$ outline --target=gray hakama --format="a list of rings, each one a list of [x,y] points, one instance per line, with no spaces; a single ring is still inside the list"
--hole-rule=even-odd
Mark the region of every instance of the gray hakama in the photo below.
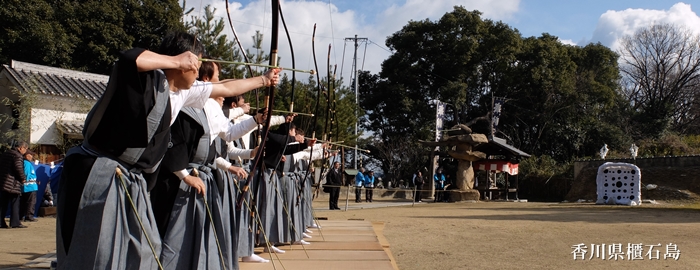
[[[310,164],[308,160],[301,159],[295,162],[297,172],[295,172],[299,180],[299,185],[302,186],[302,194],[298,203],[300,213],[302,222],[302,228],[304,229],[307,227],[312,226],[315,222],[312,211],[312,191],[313,173],[308,172],[309,166]]]
[[[305,228],[313,225],[315,222],[312,210],[312,180],[313,174],[309,173],[308,176],[306,171],[301,171],[297,173],[301,181],[300,185],[304,185],[300,203],[301,210],[302,222]],[[302,180],[307,175],[306,181]]]
[[[252,256],[255,248],[255,233],[258,229],[256,219],[250,215],[255,212],[255,205],[252,204],[251,195],[251,191],[252,185],[248,186],[249,190],[242,195],[241,189],[246,185],[248,178],[240,179],[234,175],[230,174],[232,180],[237,179],[237,185],[234,181],[230,183],[230,195],[232,199],[232,203],[231,209],[235,219],[235,226],[231,227],[232,233],[236,240],[236,251],[235,258],[246,257]],[[241,160],[231,160],[231,162],[236,163],[249,172],[248,164],[238,164]],[[233,142],[236,147],[242,147],[242,139]],[[240,208],[237,204],[240,198],[241,202]],[[223,154],[228,151],[222,151]],[[226,146],[224,143],[222,147]]]
[[[214,172],[215,181],[220,192],[220,203],[221,209],[214,211],[220,215],[221,225],[224,227],[217,227],[217,234],[220,238],[223,255],[226,261],[227,269],[238,269],[238,258],[237,253],[238,243],[238,234],[236,230],[236,220],[235,209],[237,197],[237,190],[234,181],[235,177],[227,170],[218,169],[214,164],[209,165]],[[217,138],[214,142],[217,155],[227,158],[228,157],[224,146],[225,144],[221,138]]]
[[[99,157],[95,161],[84,189],[76,219],[73,238],[80,237],[81,241],[73,241],[68,255],[63,249],[61,234],[57,234],[58,240],[58,258],[61,262],[61,269],[157,269],[158,267],[151,246],[155,250],[156,254],[160,254],[161,243],[154,217],[151,210],[150,201],[146,188],[146,183],[141,173],[132,173],[112,159]],[[124,184],[138,212],[134,212],[124,189]],[[124,174],[121,179],[115,173],[118,166]],[[61,230],[60,222],[57,222],[57,231]],[[150,237],[150,246],[145,236]],[[84,152],[68,154],[86,154]],[[143,226],[142,232],[140,221]]]
[[[134,62],[141,50],[129,50],[120,57],[122,64],[116,64],[105,92],[88,114],[83,132],[85,139],[82,146],[71,148],[67,154],[59,189],[62,195],[58,199],[56,238],[58,269],[159,269],[156,259],[161,250],[161,241],[153,214],[146,181],[142,173],[151,173],[157,169],[167,144],[162,138],[163,134],[170,134],[165,127],[170,121],[168,84],[162,71],[158,70],[150,72],[142,93],[133,94],[132,84],[124,85],[137,72],[130,74],[129,64]],[[139,113],[121,112],[119,106],[136,102],[141,98],[154,101],[141,127],[123,126],[118,123],[102,123],[120,115],[125,119],[137,119],[142,117]],[[97,152],[90,146],[89,140],[99,144],[117,137],[125,140],[112,143],[127,147],[121,152]],[[131,147],[137,144],[121,136],[128,133],[144,135],[144,141],[153,143],[143,148]],[[76,209],[71,208],[79,195],[80,199]],[[123,173],[121,177],[115,175],[118,167]],[[71,234],[70,239],[64,239],[64,233]],[[123,96],[126,92],[133,96]]]
[[[253,184],[259,184],[259,188],[256,190],[257,196],[257,206],[262,225],[263,230],[258,238],[259,243],[265,243],[266,241],[272,244],[282,242],[284,235],[284,222],[282,214],[283,212],[283,202],[278,194],[279,184],[279,172],[269,168],[266,168],[263,172],[263,179],[259,179],[257,172]]]
[[[214,174],[220,195],[221,202],[217,203],[216,206],[220,206],[221,208],[217,210],[212,209],[212,214],[216,218],[216,214],[221,222],[215,222],[216,226],[217,234],[220,240],[223,254],[228,269],[238,269],[237,245],[238,239],[236,228],[236,223],[235,208],[237,196],[233,177],[229,172],[220,169],[216,169]]]
[[[298,178],[294,171],[297,166],[293,166],[294,162],[292,156],[288,155],[286,161],[283,166],[284,173],[284,177],[280,178],[280,182],[283,184],[284,188],[280,191],[286,207],[283,214],[284,218],[285,232],[284,242],[293,242],[302,240],[303,229],[301,225],[301,219],[300,212],[297,206],[298,182]]]
[[[215,232],[210,221],[202,195],[198,194],[194,189],[185,183],[181,182],[171,215],[166,234],[163,240],[163,249],[161,255],[161,259],[164,269],[222,269],[221,260],[215,237]],[[210,168],[205,166],[199,166],[199,176],[205,184],[207,201],[212,212],[214,223],[220,223],[220,217],[215,214],[214,209],[220,209],[219,191],[214,181]],[[222,226],[222,224],[214,224],[214,226]],[[194,168],[197,164],[192,164]]]
[[[205,165],[210,150],[210,139],[207,131],[199,140],[195,155],[191,159],[190,168],[197,168],[199,172],[199,178],[204,182],[206,189],[205,195],[209,210],[201,195],[183,181],[180,185],[172,210],[165,235],[162,241],[161,263],[165,269],[222,269],[222,263],[226,265],[226,269],[233,269],[233,262],[221,257],[224,251],[228,251],[232,249],[226,246],[229,241],[223,239],[223,227],[230,225],[223,223],[223,217],[222,195],[217,184],[210,167]],[[206,118],[201,110],[186,107],[181,110],[200,124],[205,130],[209,130]],[[211,217],[207,214],[211,210]]]
[[[234,233],[237,233],[238,238],[237,239],[238,246],[237,247],[237,257],[247,257],[252,255],[253,253],[255,242],[255,232],[257,229],[256,220],[251,215],[251,208],[255,207],[251,201],[251,191],[245,193],[241,206],[235,210],[236,224]],[[237,188],[243,188],[248,180],[239,180],[239,181],[235,191],[235,198],[240,197],[240,190]]]

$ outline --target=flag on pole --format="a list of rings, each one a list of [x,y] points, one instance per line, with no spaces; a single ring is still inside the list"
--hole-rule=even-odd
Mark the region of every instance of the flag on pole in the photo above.
[[[505,100],[504,98],[496,97],[494,100],[493,108],[492,125],[493,134],[495,134],[498,128],[499,121],[501,114],[502,109],[502,105],[503,105]]]
[[[437,100],[436,103],[436,108],[437,106],[436,113],[436,142],[441,140],[443,135],[443,132],[442,132],[445,116],[446,107],[446,103],[440,102],[442,101]]]

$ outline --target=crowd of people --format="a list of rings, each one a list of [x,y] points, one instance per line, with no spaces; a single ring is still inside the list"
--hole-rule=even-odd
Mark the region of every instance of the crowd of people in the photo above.
[[[329,210],[338,210],[338,199],[340,191],[340,187],[347,184],[354,188],[355,199],[355,203],[363,203],[362,194],[364,189],[365,198],[363,202],[373,202],[374,193],[374,189],[378,187],[383,187],[375,176],[373,171],[368,171],[362,167],[359,168],[357,173],[354,177],[354,182],[344,183],[341,177],[342,173],[340,165],[337,161],[326,177],[325,191],[329,193]],[[395,189],[403,189],[410,190],[414,201],[417,202],[423,202],[423,194],[427,191],[431,190],[430,184],[434,184],[434,191],[433,195],[435,202],[450,202],[450,196],[447,191],[453,186],[449,174],[443,173],[443,168],[438,168],[432,178],[432,180],[424,177],[422,171],[418,170],[414,173],[410,182],[406,182],[399,180],[397,184],[393,185]],[[405,193],[401,193],[401,198],[406,198]],[[390,180],[389,187],[391,189],[392,185]],[[412,188],[409,184],[412,184]]]
[[[27,142],[18,142],[16,146],[6,151],[0,158],[0,213],[2,216],[0,223],[0,228],[28,228],[21,222],[36,222],[35,211],[38,190],[40,184],[37,180],[37,176],[33,162],[36,154],[28,148]],[[53,205],[52,193],[48,184],[42,194],[42,205],[48,206]],[[10,224],[8,225],[5,218],[9,213],[10,217]]]
[[[450,179],[450,175],[443,173],[443,168],[438,168],[432,178],[435,192],[433,195],[434,199],[434,202],[450,202],[449,192],[445,192],[452,186]],[[426,179],[423,175],[423,173],[421,170],[417,170],[413,175],[412,182],[415,189],[414,202],[422,202],[423,196],[424,191],[429,190],[430,186],[428,186],[430,179]]]

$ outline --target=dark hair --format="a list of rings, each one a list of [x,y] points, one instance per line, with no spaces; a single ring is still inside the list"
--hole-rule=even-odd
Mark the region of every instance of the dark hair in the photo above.
[[[299,135],[303,135],[301,136],[305,135],[303,130],[298,128],[296,128],[296,134]]]
[[[279,125],[278,129],[273,132],[279,134],[283,135],[287,135],[291,129],[296,129],[296,127],[294,123],[292,122],[286,122],[286,123]]]
[[[189,51],[196,55],[204,55],[204,48],[201,42],[192,35],[188,33],[182,32],[172,32],[165,36],[162,41],[158,50],[157,53],[165,55],[174,56],[178,55],[187,51]]]
[[[220,73],[221,68],[218,62],[212,62],[204,61],[206,62],[202,62],[202,64],[200,68],[199,69],[199,76],[198,80],[203,81],[205,77],[209,79],[210,81],[214,74],[215,70],[214,66],[216,66]],[[208,56],[203,56],[203,58],[211,58]]]
[[[227,97],[224,100],[224,106],[232,107],[231,105],[232,103],[236,103],[237,104],[240,100],[244,98],[243,95],[237,95],[239,96]]]
[[[28,148],[28,146],[27,142],[23,141],[17,142],[17,145],[14,147],[17,148],[21,148],[19,147]]]

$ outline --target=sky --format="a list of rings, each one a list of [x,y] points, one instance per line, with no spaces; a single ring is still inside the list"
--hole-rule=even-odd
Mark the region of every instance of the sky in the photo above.
[[[326,74],[328,46],[331,45],[331,65],[338,65],[337,72],[348,82],[351,75],[354,50],[354,43],[344,40],[356,36],[369,40],[358,46],[358,68],[377,74],[381,69],[381,63],[392,54],[385,44],[386,38],[398,31],[411,20],[418,21],[427,19],[433,21],[452,11],[454,6],[460,5],[469,10],[478,10],[482,12],[482,19],[501,21],[518,30],[523,37],[540,36],[545,33],[557,36],[562,43],[581,46],[598,42],[616,51],[620,38],[655,23],[670,23],[684,26],[700,35],[700,17],[696,12],[700,7],[700,1],[634,0],[463,0],[362,0],[297,1],[282,0],[280,4],[288,26],[293,45],[297,69],[313,69],[312,42],[313,26],[317,24],[315,43],[316,55],[321,74]],[[250,1],[230,1],[230,14],[235,28],[244,47],[252,47],[252,37],[257,29],[264,34],[264,51],[269,52],[269,38],[271,30],[270,0],[254,0]],[[217,9],[215,15],[224,19],[226,26],[225,34],[233,40],[233,34],[226,20],[225,0],[190,0],[185,4],[194,10],[189,16],[200,16],[204,6],[209,5]],[[283,67],[291,67],[291,57],[288,42],[280,27],[279,54],[281,58],[279,65]]]

